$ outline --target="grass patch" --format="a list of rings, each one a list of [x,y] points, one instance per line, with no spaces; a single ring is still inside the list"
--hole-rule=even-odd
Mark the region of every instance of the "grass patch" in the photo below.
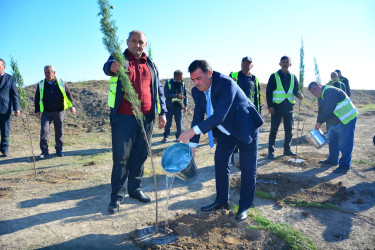
[[[269,220],[262,215],[257,209],[251,208],[249,214],[260,226],[249,226],[249,228],[260,230],[267,230],[274,235],[283,240],[288,244],[291,249],[318,249],[312,240],[312,239],[305,237],[300,231],[293,229],[290,225],[283,223],[274,223]]]
[[[255,191],[255,196],[261,198],[269,199],[271,200],[275,200],[277,199],[270,194],[266,192],[259,191]]]
[[[352,159],[352,163],[359,165],[368,165],[372,166],[375,165],[375,162],[369,161],[370,160],[356,159]]]
[[[355,105],[362,111],[375,111],[375,104],[367,104],[369,105],[361,104],[357,104],[359,105]]]

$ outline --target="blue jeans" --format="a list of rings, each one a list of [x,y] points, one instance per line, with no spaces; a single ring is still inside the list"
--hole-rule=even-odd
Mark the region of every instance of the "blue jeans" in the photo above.
[[[128,179],[127,187],[129,193],[141,190],[141,183],[143,175],[144,165],[148,155],[147,144],[142,129],[140,125],[134,116],[130,115],[114,114],[116,113],[111,112],[110,119],[111,124],[112,140],[113,164],[111,179],[111,185],[112,189],[111,196],[111,201],[121,200],[125,194],[125,183]],[[146,132],[148,141],[150,142],[152,133],[154,114],[144,115],[144,125]]]
[[[329,156],[328,160],[336,164],[338,163],[341,168],[348,169],[350,168],[353,148],[354,144],[354,136],[355,128],[357,120],[357,117],[345,125],[341,123],[339,124],[330,124],[329,130],[327,135],[329,147]],[[339,161],[339,154],[341,151],[341,157]]]

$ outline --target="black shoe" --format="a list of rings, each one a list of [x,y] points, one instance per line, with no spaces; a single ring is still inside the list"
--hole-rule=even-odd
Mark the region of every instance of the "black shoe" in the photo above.
[[[108,207],[108,210],[110,214],[114,214],[118,212],[119,210],[120,201],[116,200],[118,201],[111,201]]]
[[[8,157],[9,155],[8,151],[4,151],[2,154],[2,157]]]
[[[247,210],[243,211],[239,213],[237,213],[236,218],[237,221],[242,221],[246,219],[248,217]]]
[[[275,158],[275,156],[273,152],[269,152],[268,155],[268,157],[267,158],[271,160],[274,160]]]
[[[212,211],[222,209],[229,209],[229,207],[228,203],[217,203],[215,202],[211,204],[206,206],[201,207],[201,210],[204,211]]]
[[[294,156],[298,155],[290,150],[286,150],[288,151],[284,151],[284,155],[287,156]]]
[[[164,143],[166,143],[168,140],[168,138],[164,137],[161,142]]]
[[[142,191],[137,191],[129,193],[129,197],[139,200],[141,202],[145,203],[149,203],[151,200],[152,199],[148,196]]]
[[[64,155],[65,154],[61,151],[57,151],[56,154],[58,157],[63,157]]]
[[[348,169],[340,166],[334,170],[333,169],[333,173],[341,173],[346,174],[347,173],[349,169]]]
[[[41,159],[46,159],[49,155],[49,153],[43,153],[38,157]]]
[[[321,164],[323,164],[336,166],[337,164],[334,163],[327,159],[328,160],[322,160],[318,162]]]

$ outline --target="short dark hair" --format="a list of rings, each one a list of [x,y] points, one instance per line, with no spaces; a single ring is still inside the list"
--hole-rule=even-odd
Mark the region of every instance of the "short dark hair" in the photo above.
[[[174,72],[174,76],[184,75],[182,74],[184,73],[180,70],[177,70],[175,71]]]
[[[308,90],[309,90],[315,85],[319,85],[319,83],[318,83],[314,81],[312,82],[308,85]]]
[[[0,60],[2,63],[5,68],[6,66],[6,64],[4,60],[0,58]]]
[[[285,55],[281,57],[280,62],[287,59],[290,61],[291,61],[291,58],[288,56]]]
[[[212,68],[209,63],[205,60],[194,60],[190,65],[188,69],[189,73],[195,72],[194,71],[198,68],[200,68],[201,69],[203,73],[207,73],[208,71],[212,71]]]
[[[337,69],[334,71],[338,73],[341,74],[341,71],[338,69]]]

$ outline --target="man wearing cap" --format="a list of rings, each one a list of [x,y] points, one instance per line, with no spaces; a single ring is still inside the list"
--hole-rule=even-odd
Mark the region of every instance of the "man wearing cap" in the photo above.
[[[346,94],[342,90],[328,86],[323,86],[316,82],[311,82],[308,87],[308,89],[318,100],[319,105],[317,122],[314,129],[320,129],[323,123],[328,122],[331,124],[327,135],[329,147],[329,156],[327,160],[320,161],[320,163],[335,166],[339,163],[339,167],[332,172],[337,173],[346,173],[350,168],[354,142],[354,134],[358,113],[357,109]],[[339,160],[339,154],[341,151],[341,157]]]
[[[334,71],[337,72],[339,79],[342,83],[344,83],[346,90],[347,91],[345,91],[349,98],[351,94],[351,92],[349,82],[349,80],[345,77],[343,77],[340,70],[338,69]]]
[[[285,133],[284,144],[284,155],[293,156],[297,155],[291,150],[290,144],[292,139],[293,108],[294,109],[295,100],[294,96],[298,97],[301,101],[303,98],[303,94],[298,92],[298,82],[297,77],[289,72],[289,67],[292,65],[290,57],[284,55],[280,60],[281,69],[275,73],[271,74],[266,89],[266,94],[268,110],[271,115],[271,125],[269,137],[268,155],[268,159],[273,160],[275,159],[274,150],[277,132],[282,119]]]
[[[9,135],[11,116],[13,110],[16,117],[20,115],[18,98],[16,82],[14,78],[10,75],[4,72],[6,65],[4,60],[0,58],[0,130],[1,134],[0,151],[3,157],[8,157],[9,155],[8,146],[9,148]]]
[[[244,92],[247,97],[252,101],[257,108],[258,112],[261,113],[260,89],[258,78],[250,72],[253,66],[252,59],[251,57],[247,56],[243,58],[242,57],[241,67],[241,71],[237,72],[232,72],[231,71],[230,76],[238,85]]]
[[[346,89],[345,84],[340,81],[338,77],[338,73],[334,71],[335,72],[332,72],[330,76],[331,76],[331,80],[327,85],[335,87],[344,91],[345,93],[346,91]]]
[[[174,73],[174,78],[169,80],[165,82],[164,89],[164,95],[166,99],[166,104],[168,111],[166,115],[167,123],[166,123],[162,142],[164,143],[168,141],[168,137],[170,133],[170,129],[172,122],[173,116],[175,117],[176,127],[177,130],[175,135],[177,140],[179,136],[180,136],[182,132],[183,122],[183,113],[187,111],[187,104],[188,104],[187,100],[186,89],[185,84],[183,80],[183,72],[177,69]]]

